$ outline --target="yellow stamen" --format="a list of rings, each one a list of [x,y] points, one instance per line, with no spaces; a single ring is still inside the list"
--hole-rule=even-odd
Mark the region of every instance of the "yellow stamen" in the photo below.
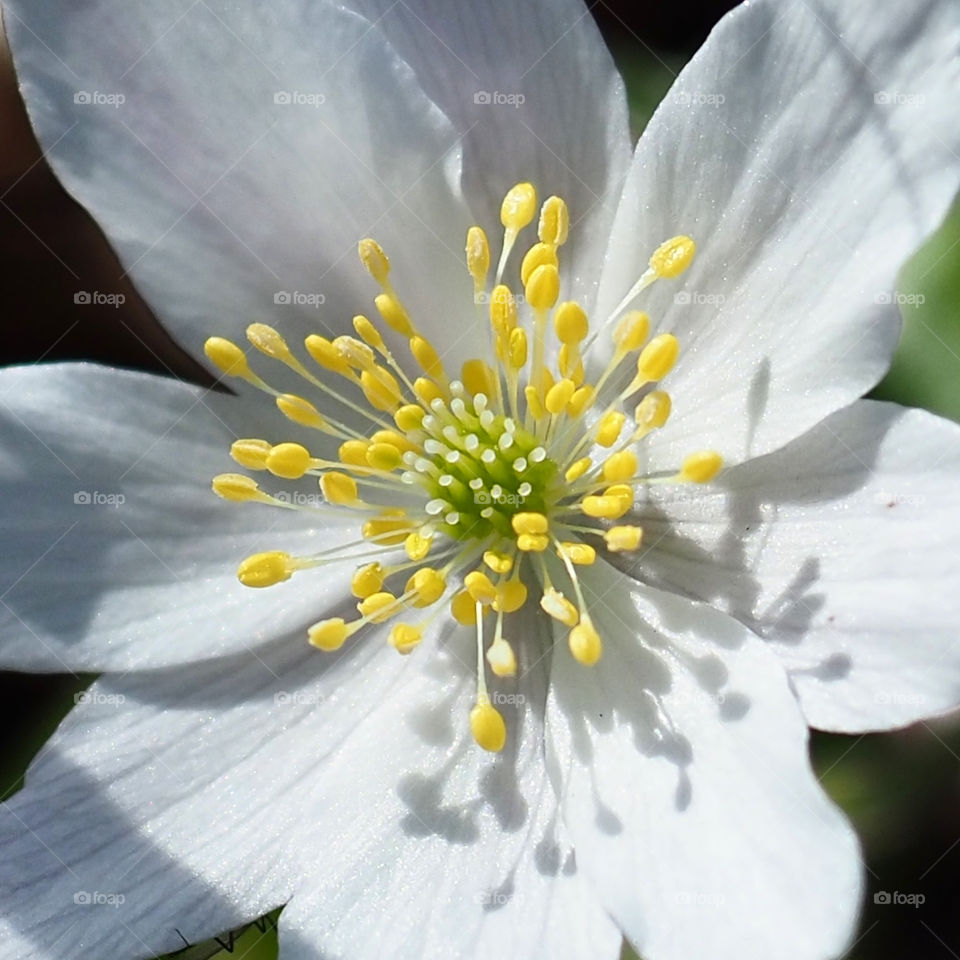
[[[575,541],[571,542],[567,541],[560,544],[561,548],[571,562],[577,565],[592,565],[596,559],[596,551],[591,545]]]
[[[390,646],[394,647],[400,654],[408,655],[422,642],[423,628],[419,626],[402,623],[396,623],[389,632],[387,640]]]
[[[389,283],[390,261],[380,245],[374,240],[370,238],[365,238],[358,243],[358,253],[363,265],[370,275],[382,286],[386,287]]]
[[[332,618],[316,623],[308,629],[308,640],[314,646],[326,652],[331,652],[340,648],[352,631],[342,618]]]
[[[358,497],[358,493],[356,481],[348,475],[338,471],[331,471],[324,474],[320,479],[320,488],[326,500],[332,504],[349,505],[356,503]]]
[[[559,591],[551,587],[549,587],[543,591],[540,602],[541,608],[552,617],[567,626],[572,627],[579,621],[580,615],[576,606]]]
[[[297,567],[292,557],[287,553],[280,551],[269,551],[248,556],[240,565],[237,574],[239,580],[245,586],[259,588],[271,586],[289,579]]]
[[[252,374],[246,356],[241,348],[229,340],[219,337],[212,337],[207,339],[204,345],[205,354],[215,366],[225,374],[244,378]]]
[[[578,303],[571,301],[565,301],[557,306],[554,315],[554,328],[557,336],[562,344],[576,344],[585,339],[589,330],[589,324],[587,314]]]
[[[276,476],[286,479],[299,479],[311,468],[312,460],[310,453],[301,445],[294,443],[283,443],[273,447],[266,459],[266,468]]]
[[[329,432],[329,426],[326,420],[313,405],[306,400],[296,395],[290,394],[283,394],[276,397],[276,404],[280,411],[290,420],[301,425]]]
[[[539,266],[548,265],[558,269],[558,260],[554,246],[544,243],[536,243],[528,250],[521,263],[521,282],[525,287],[533,273]]]
[[[605,532],[604,536],[608,549],[612,552],[626,552],[636,550],[642,542],[642,528],[634,525],[613,526]]]
[[[484,750],[496,753],[502,750],[506,741],[506,727],[502,716],[490,702],[486,694],[478,697],[475,705],[470,712],[469,721],[472,735],[476,743]]]
[[[567,205],[561,197],[551,196],[542,204],[538,228],[538,236],[542,242],[558,246],[563,245],[567,240],[569,228],[569,214]]]
[[[430,568],[421,568],[408,579],[405,588],[405,593],[414,593],[415,595],[410,601],[413,606],[420,607],[426,607],[436,602],[444,594],[446,587],[446,581],[444,575],[441,571]]]
[[[545,534],[549,528],[549,522],[546,516],[540,513],[532,512],[520,512],[513,515],[511,519],[511,524],[514,531],[517,535],[528,534]]]
[[[574,462],[566,471],[564,476],[566,481],[571,484],[582,476],[591,467],[592,463],[591,458],[587,457],[583,457]]]
[[[494,572],[500,574],[506,574],[510,572],[513,566],[513,558],[509,554],[492,550],[487,550],[483,555],[484,563]]]
[[[700,484],[709,482],[714,479],[723,467],[723,457],[715,451],[700,451],[689,456],[685,459],[680,472],[677,476],[678,480]]]
[[[613,339],[618,351],[623,354],[639,349],[645,342],[649,333],[650,323],[648,315],[640,311],[631,311],[624,316],[615,329]]]
[[[649,261],[649,265],[658,277],[669,278],[674,278],[680,275],[688,268],[694,257],[696,249],[694,241],[689,236],[676,236],[662,243],[653,254]]]
[[[602,466],[602,474],[604,479],[609,482],[615,482],[628,480],[633,477],[637,470],[638,463],[636,455],[631,450],[623,450],[609,457]]]
[[[487,649],[486,658],[492,671],[498,677],[505,678],[515,676],[517,667],[516,657],[510,644],[505,639],[499,638]]]
[[[238,439],[231,446],[230,453],[232,458],[242,466],[254,470],[267,470],[267,459],[273,447],[266,441],[259,439]]]
[[[508,613],[516,612],[525,604],[528,594],[527,586],[518,577],[497,585],[497,598],[493,603],[493,609],[499,612]]]
[[[488,576],[479,570],[474,570],[466,575],[464,579],[464,588],[474,602],[489,605],[497,599],[497,590]]]
[[[602,655],[602,641],[591,621],[585,617],[582,622],[572,629],[568,638],[569,649],[574,658],[581,664],[585,666],[591,666],[597,663]]]
[[[475,292],[479,292],[484,288],[490,264],[490,251],[486,234],[480,226],[473,226],[468,229],[465,249],[468,271],[474,280]]]
[[[385,323],[397,333],[409,338],[415,335],[416,331],[406,311],[394,295],[387,293],[382,293],[375,297],[375,305]]]
[[[600,420],[596,430],[596,442],[600,445],[608,448],[614,445],[626,420],[626,416],[620,411],[611,409]]]
[[[353,324],[356,332],[366,344],[375,349],[382,350],[385,346],[382,336],[372,322],[366,317],[362,315],[358,315],[353,318]]]
[[[659,381],[670,372],[676,362],[679,351],[679,344],[675,336],[668,333],[658,335],[651,340],[642,351],[638,359],[637,372],[637,379],[643,382]]]
[[[397,599],[392,593],[385,591],[380,591],[365,598],[357,604],[357,609],[365,619],[373,623],[382,623],[400,611],[401,607]]]
[[[381,591],[385,577],[385,571],[380,563],[374,562],[358,568],[352,577],[351,588],[353,595],[359,599],[364,599],[376,593]]]

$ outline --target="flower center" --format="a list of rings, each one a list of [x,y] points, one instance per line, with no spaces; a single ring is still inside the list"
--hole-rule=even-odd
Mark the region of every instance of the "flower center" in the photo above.
[[[678,360],[679,344],[671,333],[651,337],[648,314],[627,308],[653,281],[680,276],[694,257],[694,242],[682,235],[663,242],[611,318],[612,356],[594,383],[586,382],[584,359],[607,323],[592,334],[586,311],[575,301],[560,302],[560,251],[570,230],[567,206],[560,197],[550,196],[539,209],[538,238],[519,263],[520,298],[502,279],[519,235],[534,219],[538,205],[533,185],[521,182],[508,192],[502,204],[503,241],[492,289],[488,289],[490,250],[485,232],[475,225],[467,233],[466,260],[478,313],[488,304],[492,364],[481,357],[464,362],[458,379],[451,379],[435,345],[423,336],[391,283],[389,258],[372,238],[359,242],[360,260],[381,289],[374,301],[382,326],[359,314],[352,320],[357,337],[309,335],[303,344],[316,369],[308,369],[273,327],[252,323],[246,334],[256,351],[286,366],[319,393],[323,410],[303,396],[279,391],[251,369],[246,353],[233,342],[213,336],[205,345],[207,356],[221,370],[272,396],[282,415],[319,434],[316,453],[297,443],[240,438],[231,447],[232,458],[245,468],[289,480],[317,477],[323,503],[309,507],[267,492],[249,475],[233,473],[215,476],[212,489],[222,498],[323,514],[345,510],[357,513],[360,537],[354,542],[306,557],[277,550],[255,554],[241,562],[237,577],[248,587],[266,587],[289,579],[298,570],[362,560],[351,579],[359,616],[327,618],[309,627],[308,640],[320,650],[334,651],[367,624],[393,621],[386,639],[401,655],[413,652],[431,621],[446,612],[477,635],[477,697],[468,722],[478,745],[499,752],[506,740],[506,725],[487,692],[486,671],[501,679],[516,675],[517,661],[504,620],[537,595],[542,612],[569,628],[569,654],[586,667],[598,662],[603,647],[582,592],[576,567],[594,564],[598,551],[635,551],[643,540],[640,526],[622,522],[644,484],[710,482],[722,468],[721,456],[712,450],[694,453],[674,472],[654,476],[641,472],[636,450],[650,433],[664,426],[671,412],[671,397],[657,386]],[[391,352],[397,338],[405,340],[416,369],[408,370]],[[546,359],[550,325],[557,357]]]

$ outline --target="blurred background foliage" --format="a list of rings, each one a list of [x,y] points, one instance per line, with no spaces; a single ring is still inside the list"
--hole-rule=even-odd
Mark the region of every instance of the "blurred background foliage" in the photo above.
[[[864,846],[868,883],[860,934],[849,960],[898,960],[906,956],[943,960],[960,957],[960,725],[949,717],[890,734],[854,737],[813,734],[812,759],[825,788],[853,820]],[[131,287],[126,310],[103,317],[78,329],[65,292],[77,289],[76,276],[63,276],[66,258],[83,277],[122,273],[94,223],[65,196],[40,158],[19,109],[9,74],[0,78],[0,119],[4,141],[0,165],[0,262],[7,315],[17,325],[0,346],[0,363],[83,357],[200,378],[199,370],[169,343]],[[915,301],[903,307],[903,338],[889,373],[871,396],[931,410],[960,422],[960,204],[942,227],[904,267],[898,289]],[[593,10],[627,82],[634,131],[639,133],[676,75],[718,17],[734,4],[728,0],[707,0],[698,4],[597,3]],[[0,708],[7,741],[0,759],[0,798],[19,790],[26,765],[94,677],[0,675]],[[247,960],[274,960],[277,956],[275,913],[265,922],[175,954],[181,960],[231,956]],[[874,904],[874,892],[922,893],[927,900],[920,908]],[[635,957],[625,946],[624,958]]]

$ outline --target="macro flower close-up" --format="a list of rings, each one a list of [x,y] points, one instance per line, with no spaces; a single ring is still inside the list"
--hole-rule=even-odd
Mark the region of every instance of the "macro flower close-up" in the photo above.
[[[634,145],[623,79],[581,0],[343,0],[73,0],[1,0],[14,71],[44,162],[100,227],[131,283],[193,365],[186,376],[83,362],[37,362],[0,368],[4,552],[0,564],[0,667],[22,673],[95,674],[0,809],[0,959],[153,958],[196,946],[276,912],[280,958],[619,958],[625,942],[645,960],[831,960],[851,949],[868,886],[858,835],[810,766],[809,728],[847,735],[899,729],[960,706],[960,426],[928,411],[865,398],[887,372],[901,333],[900,268],[946,218],[960,186],[960,8],[951,0],[747,0],[722,18],[670,88]],[[75,305],[110,305],[110,291],[78,291]]]

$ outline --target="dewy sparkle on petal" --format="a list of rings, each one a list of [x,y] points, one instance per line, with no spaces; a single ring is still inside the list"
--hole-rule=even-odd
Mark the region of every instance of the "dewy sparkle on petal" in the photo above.
[[[637,486],[652,483],[707,483],[719,473],[723,459],[714,451],[693,452],[672,475],[645,475],[634,447],[667,422],[671,408],[670,394],[652,387],[668,375],[677,360],[680,345],[671,333],[649,337],[650,319],[638,310],[618,316],[654,280],[679,276],[692,261],[695,245],[688,236],[670,238],[651,255],[648,268],[616,309],[611,360],[595,383],[584,382],[584,356],[604,327],[591,333],[588,317],[579,303],[558,301],[561,283],[559,250],[568,237],[567,203],[553,195],[541,206],[537,241],[523,256],[519,272],[522,300],[502,280],[516,240],[537,214],[535,187],[523,182],[508,191],[501,208],[504,237],[492,293],[486,294],[491,255],[485,233],[475,225],[467,233],[466,258],[477,304],[488,301],[493,356],[465,361],[458,380],[451,378],[436,347],[423,337],[391,283],[389,257],[372,238],[359,241],[360,260],[382,289],[374,303],[385,325],[408,341],[415,372],[395,358],[376,325],[363,315],[353,318],[357,338],[308,336],[303,346],[323,373],[314,375],[294,355],[279,332],[259,322],[247,328],[248,341],[260,352],[286,365],[322,393],[323,400],[369,422],[369,432],[360,432],[303,397],[281,393],[252,371],[240,346],[217,337],[206,341],[206,354],[219,369],[273,396],[279,409],[291,420],[340,441],[337,461],[317,457],[300,444],[240,438],[230,451],[240,466],[288,480],[316,475],[327,507],[357,511],[360,537],[347,557],[340,550],[299,557],[277,550],[249,556],[239,565],[238,578],[249,587],[266,587],[289,579],[296,571],[353,558],[366,560],[352,579],[359,617],[325,619],[308,629],[309,641],[320,650],[335,651],[365,624],[394,621],[387,640],[402,655],[415,650],[428,623],[445,612],[477,632],[477,695],[468,723],[480,747],[497,753],[505,744],[507,727],[487,693],[486,670],[501,678],[516,674],[516,656],[503,619],[537,597],[542,611],[569,628],[569,653],[583,666],[595,665],[604,650],[578,582],[576,566],[594,563],[598,551],[633,551],[643,543],[641,527],[616,523],[632,510]],[[213,479],[213,490],[224,499],[308,510],[271,496],[246,474],[223,474]],[[556,367],[545,361],[550,313],[558,346]],[[401,544],[408,559],[384,565],[370,557],[396,553]],[[330,373],[344,379],[344,392],[329,386]],[[620,372],[630,361],[637,370],[627,383]],[[632,420],[620,407],[636,399]],[[485,629],[484,618],[494,613],[493,630]],[[519,304],[527,303],[531,316],[522,318]]]

